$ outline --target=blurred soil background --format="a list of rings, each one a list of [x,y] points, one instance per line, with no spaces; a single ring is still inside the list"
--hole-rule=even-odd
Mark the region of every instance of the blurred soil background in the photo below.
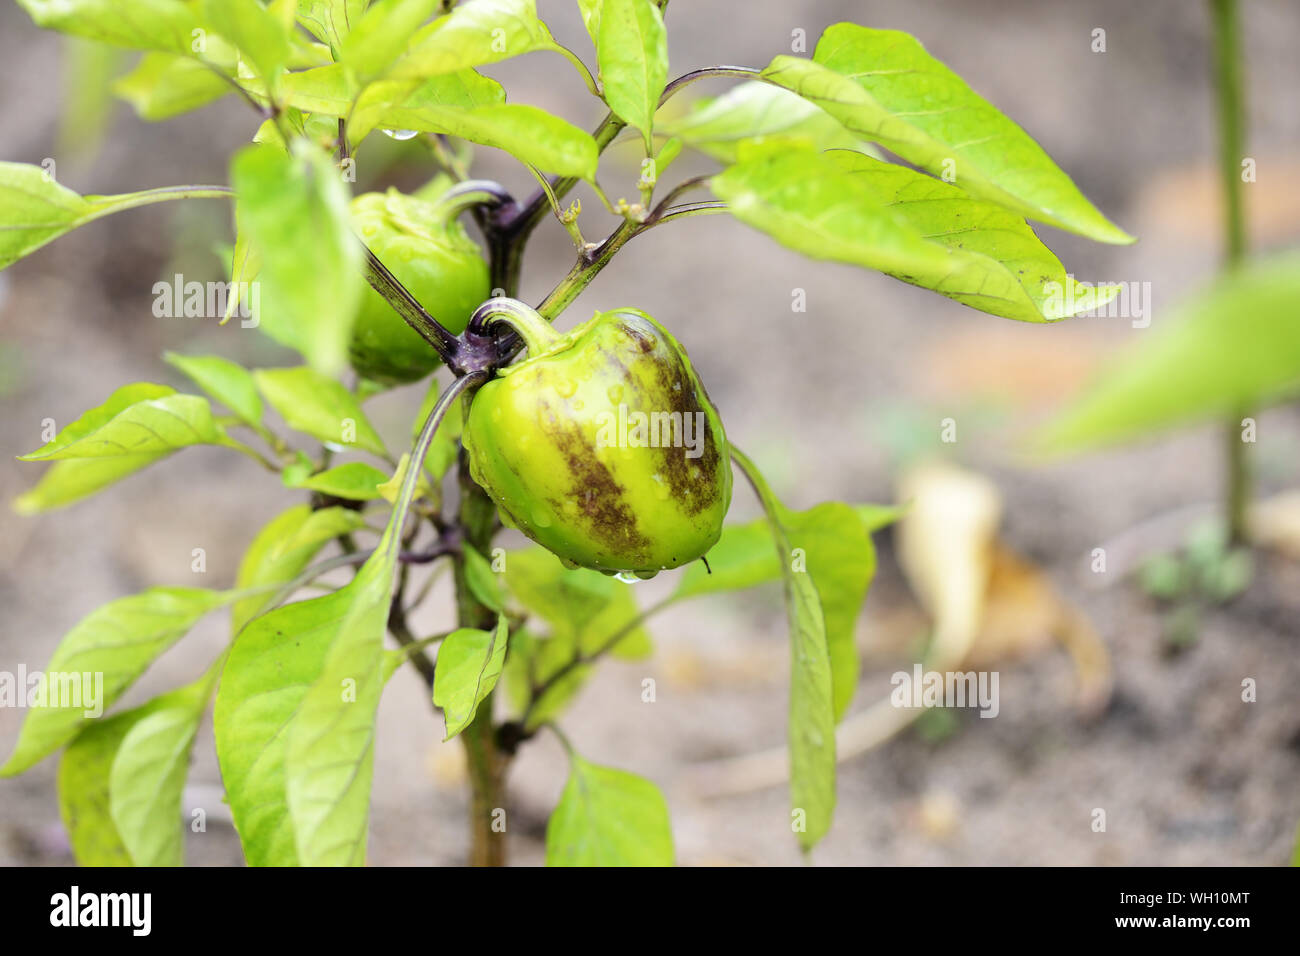
[[[1206,4],[1184,0],[1002,0],[755,3],[750,0],[674,0],[668,18],[674,75],[715,63],[761,64],[839,19],[909,31],[1032,134],[1110,218],[1141,239],[1134,247],[1101,246],[1043,227],[1039,232],[1079,279],[1151,283],[1151,329],[1104,317],[1039,327],[993,318],[871,272],[806,260],[724,216],[693,219],[636,239],[594,283],[560,324],[568,326],[599,308],[636,305],[664,321],[687,346],[738,445],[748,450],[792,508],[831,499],[887,503],[906,453],[938,444],[941,419],[957,422],[956,460],[993,478],[1006,501],[1002,537],[1089,616],[1113,658],[1114,695],[1103,714],[1086,720],[1075,709],[1069,657],[1052,645],[1002,664],[998,719],[951,712],[842,765],[835,826],[812,858],[822,864],[1279,864],[1289,859],[1300,811],[1300,565],[1261,554],[1249,593],[1201,617],[1196,640],[1176,655],[1166,652],[1163,611],[1116,567],[1093,575],[1087,562],[1094,547],[1152,550],[1178,543],[1199,509],[1210,515],[1221,488],[1220,429],[1191,429],[1148,444],[1043,465],[1018,454],[1019,440],[1086,382],[1108,355],[1157,331],[1166,310],[1218,266],[1220,225]],[[224,278],[213,247],[232,240],[229,206],[209,200],[135,210],[78,230],[0,275],[0,495],[8,502],[40,474],[13,457],[37,446],[44,418],[63,425],[128,381],[159,381],[186,388],[161,351],[220,354],[250,365],[290,364],[294,357],[236,323],[152,317],[153,283],[179,272],[199,281]],[[562,723],[585,757],[649,776],[668,793],[680,863],[797,864],[784,787],[704,800],[687,785],[694,765],[783,744],[789,655],[778,588],[684,604],[650,622],[658,653],[646,662],[606,662]],[[298,499],[244,458],[220,449],[189,449],[76,506],[34,519],[0,510],[0,670],[42,668],[65,630],[102,602],[155,585],[230,586],[243,549],[261,524]],[[97,146],[93,112],[67,123],[66,111],[104,81],[70,75],[64,39],[37,30],[16,6],[0,6],[0,159],[33,163],[56,158],[59,180],[80,192],[109,193],[177,183],[227,182],[227,157],[257,129],[254,115],[233,96],[179,120],[151,126],[117,102]],[[446,744],[416,673],[398,672],[381,704],[369,860],[381,865],[458,864],[468,851],[460,744]],[[1293,245],[1300,236],[1300,5],[1282,0],[1243,0],[1249,98],[1248,154],[1258,161],[1258,181],[1246,188],[1254,248]],[[909,667],[928,627],[897,570],[889,532],[877,536],[881,567],[857,630],[865,667],[851,713],[889,695],[891,672]],[[17,779],[0,781],[0,864],[71,863],[55,800],[56,758]],[[509,775],[511,861],[541,863],[546,818],[563,785],[567,761],[553,736],[528,743]],[[554,110],[589,128],[602,113],[560,58],[537,54],[488,69],[520,100]],[[202,730],[185,804],[208,811],[207,832],[187,836],[188,863],[235,864],[242,858],[223,806],[209,723]],[[1260,414],[1255,459],[1261,495],[1298,484],[1300,411],[1288,407]],[[225,618],[214,614],[156,664],[126,698],[130,705],[196,676],[227,640]],[[362,151],[358,188],[419,184],[428,171],[413,143]],[[553,220],[539,232],[526,267],[523,298],[536,302],[569,266],[573,249]],[[419,386],[379,397],[366,408],[398,447],[422,394]],[[560,40],[591,57],[573,3],[543,0],[538,7]],[[636,146],[611,149],[601,180],[614,196],[634,194]],[[531,180],[505,156],[483,148],[475,171],[526,195]],[[451,624],[445,582],[415,621],[428,634]],[[0,709],[0,753],[12,748],[24,711]],[[589,194],[582,222],[590,239],[614,224]],[[646,604],[673,585],[659,579],[637,587]],[[746,488],[737,485],[736,518],[756,514]],[[206,549],[207,574],[191,572],[192,548]],[[657,680],[657,703],[641,703],[643,678]],[[1257,681],[1258,702],[1241,702],[1244,678]],[[807,312],[791,312],[793,289],[806,290]],[[1094,29],[1106,30],[1106,53],[1091,52]],[[1093,808],[1106,810],[1106,832],[1093,832]],[[715,96],[728,84],[711,80],[694,91]],[[692,160],[673,176],[710,168]]]

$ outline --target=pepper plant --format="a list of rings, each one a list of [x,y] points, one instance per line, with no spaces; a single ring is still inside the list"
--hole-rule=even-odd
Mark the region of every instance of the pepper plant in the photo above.
[[[363,864],[379,701],[390,676],[409,669],[428,683],[432,703],[467,754],[473,863],[504,862],[509,801],[503,786],[512,757],[539,733],[555,731],[570,755],[569,781],[546,829],[550,864],[669,864],[674,857],[666,800],[651,781],[579,756],[557,725],[600,659],[650,654],[647,617],[678,602],[781,580],[790,620],[790,831],[806,850],[828,833],[835,803],[835,731],[858,681],[854,626],[875,568],[871,532],[893,518],[891,508],[828,502],[797,511],[778,501],[753,461],[741,452],[685,352],[669,330],[678,316],[651,317],[623,303],[558,332],[551,324],[634,237],[702,215],[728,214],[804,255],[876,270],[995,316],[1045,323],[1105,304],[1118,290],[1078,285],[1026,221],[1035,220],[1106,243],[1130,243],[1030,137],[907,34],[841,22],[824,31],[812,57],[778,54],[764,67],[706,66],[671,76],[663,0],[578,0],[595,57],[559,45],[529,0],[114,0],[18,0],[40,26],[144,53],[116,88],[146,119],[161,120],[231,94],[252,107],[251,140],[231,156],[229,184],[168,186],[122,195],[78,195],[36,165],[0,164],[0,267],[89,221],[148,203],[199,199],[232,202],[235,233],[226,316],[251,307],[259,331],[302,354],[300,366],[247,370],[220,356],[166,356],[198,392],[145,382],[125,385],[22,458],[52,464],[16,505],[30,514],[70,505],[190,445],[219,445],[252,458],[301,499],[255,534],[229,589],[157,587],[96,609],[65,636],[47,670],[102,672],[109,706],[202,616],[225,608],[231,619],[229,648],[189,685],[98,721],[58,699],[31,709],[1,775],[17,774],[60,750],[59,801],[80,862],[176,865],[182,860],[181,795],[197,724],[211,705],[224,790],[249,864]],[[513,99],[483,68],[528,53],[559,55],[572,65],[594,98],[594,131]],[[419,190],[349,196],[349,183],[375,135],[427,143],[430,182]],[[516,298],[526,250],[537,226],[553,214],[576,246],[573,267],[532,307]],[[363,406],[378,390],[429,378],[408,449],[389,450]],[[432,571],[451,567],[459,627],[448,634],[414,633],[410,621]],[[465,143],[506,150],[537,182],[529,196],[468,175]],[[726,525],[734,466],[756,493],[764,519]],[[635,181],[601,168],[602,153],[618,138],[639,145],[645,160]],[[642,610],[630,582],[661,573],[676,577],[667,599]],[[716,172],[663,184],[686,148],[717,160]],[[684,107],[678,96],[704,77],[735,80],[728,93]],[[585,211],[565,199],[582,182],[598,197]],[[506,526],[536,543],[503,549]]]

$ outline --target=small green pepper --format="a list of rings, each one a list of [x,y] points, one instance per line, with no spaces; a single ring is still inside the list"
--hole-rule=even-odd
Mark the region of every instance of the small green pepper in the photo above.
[[[387,194],[369,193],[354,198],[351,211],[354,227],[365,243],[426,310],[453,333],[462,333],[474,309],[490,295],[488,266],[475,243],[455,218],[461,207],[430,202],[390,189]],[[439,355],[375,290],[366,288],[349,347],[352,367],[362,376],[389,386],[419,380],[439,364]]]
[[[571,565],[647,577],[701,558],[718,540],[731,498],[730,456],[722,422],[681,345],[653,317],[628,308],[598,314],[563,336],[520,302],[493,300],[506,306],[497,313],[519,332],[529,351],[525,360],[500,370],[472,399],[463,436],[473,478],[495,500],[503,519]]]

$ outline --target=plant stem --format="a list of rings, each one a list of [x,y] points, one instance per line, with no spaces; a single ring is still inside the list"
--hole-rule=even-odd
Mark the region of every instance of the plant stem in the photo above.
[[[588,256],[582,257],[538,306],[537,310],[545,319],[552,320],[560,314],[573,302],[620,249],[640,231],[641,224],[626,220]]]
[[[479,705],[475,718],[459,735],[466,753],[471,788],[470,813],[471,846],[470,863],[475,866],[504,866],[506,857],[505,834],[493,831],[493,815],[504,805],[504,778],[509,758],[498,750],[493,719],[493,694],[489,694]],[[466,542],[482,553],[488,553],[496,526],[496,509],[491,500],[470,476],[467,458],[462,450],[458,475],[461,492],[460,521]],[[457,556],[454,566],[459,626],[491,630],[496,624],[496,614],[479,601],[469,586],[464,559]]]
[[[1224,271],[1232,271],[1240,265],[1246,255],[1246,235],[1242,192],[1241,165],[1244,149],[1244,86],[1240,54],[1240,21],[1236,0],[1211,0],[1215,36],[1214,51],[1220,146],[1220,166],[1225,205],[1225,228]],[[1242,440],[1240,420],[1248,414],[1247,409],[1241,409],[1227,422],[1225,432],[1227,459],[1226,517],[1229,540],[1233,544],[1244,543],[1248,533],[1248,512],[1251,494],[1251,472],[1247,444]]]

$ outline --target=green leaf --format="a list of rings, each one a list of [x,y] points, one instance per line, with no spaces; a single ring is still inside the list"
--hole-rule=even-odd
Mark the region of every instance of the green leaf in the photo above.
[[[108,709],[160,654],[182,637],[201,617],[230,600],[226,593],[194,588],[156,588],[110,602],[85,617],[64,636],[44,672],[68,682],[75,676],[80,689],[85,674],[94,675],[92,708],[80,691],[73,696],[70,685],[61,683],[57,701],[48,699],[40,706],[30,706],[13,753],[0,769],[0,777],[21,773],[70,740],[90,720],[85,710]]]
[[[349,584],[335,593],[278,608],[251,622],[236,640],[219,689],[215,717],[218,756],[235,820],[249,862],[255,865],[332,865],[364,863],[376,713],[384,682],[391,670],[382,648],[400,539],[421,468],[409,468],[380,544]],[[428,448],[417,443],[415,457],[419,462]]]
[[[791,564],[799,560],[801,551],[806,567],[805,576],[812,578],[823,615],[827,648],[831,668],[834,718],[837,722],[843,717],[857,687],[860,671],[860,662],[855,639],[855,627],[876,569],[876,556],[870,533],[852,506],[838,502],[827,502],[801,512],[781,511],[781,520],[788,532],[789,544],[798,551],[786,558]]]
[[[905,33],[840,23],[826,29],[811,61],[786,55],[775,57],[762,76],[813,101],[859,137],[877,143],[917,166],[956,182],[966,190],[1029,217],[1107,243],[1130,243],[1133,238],[1106,219],[1028,134],[980,96],[944,64],[930,56],[916,39]]]
[[[668,66],[667,36],[659,6],[649,0],[602,0],[597,35],[597,58],[603,95],[611,110],[643,134],[648,154],[653,152],[652,137],[655,113],[667,82]]]
[[[1120,291],[1120,286],[1085,286],[1066,273],[1059,260],[1038,238],[1021,217],[993,203],[971,198],[957,187],[898,165],[886,163],[858,152],[837,149],[830,157],[882,205],[887,205],[927,239],[971,256],[963,259],[963,269],[943,279],[936,291],[981,311],[1027,321],[1058,320],[1107,305]]]
[[[383,442],[365,415],[357,398],[339,382],[309,367],[300,367],[254,370],[253,376],[264,397],[292,428],[310,435],[336,448],[342,448],[352,445],[381,457],[386,455]]]
[[[522,717],[531,696],[530,687],[546,685],[546,689],[527,714],[526,729],[533,730],[558,716],[584,686],[592,671],[590,664],[570,665],[576,650],[575,641],[571,631],[562,631],[550,637],[540,637],[522,628],[511,633],[505,671],[510,701]]]
[[[12,505],[17,514],[32,515],[46,512],[77,502],[167,456],[168,452],[134,455],[126,455],[109,458],[79,459],[56,461],[45,472],[35,486],[14,499]]]
[[[733,446],[733,459],[752,482],[770,522],[781,566],[790,628],[792,657],[789,714],[789,738],[792,810],[801,814],[803,826],[797,832],[800,845],[808,851],[829,831],[836,799],[835,718],[833,681],[824,614],[811,574],[796,573],[787,559],[793,549],[782,518],[786,513],[753,463]]]
[[[781,575],[780,562],[773,550],[772,534],[768,522],[762,519],[745,524],[725,526],[719,541],[707,552],[708,568],[701,562],[695,562],[683,570],[674,596],[675,600],[728,591],[745,589],[779,579]]]
[[[348,344],[363,286],[361,249],[351,232],[347,193],[338,170],[319,148],[295,141],[292,157],[270,145],[252,145],[237,154],[232,164],[231,179],[238,197],[237,213],[240,226],[261,257],[259,327],[275,341],[299,350],[313,367],[330,375],[346,366]]]
[[[1300,324],[1296,320],[1296,304],[1300,299],[1300,255],[1290,252],[1253,263],[1215,281],[1195,296],[1160,315],[1165,328],[1139,332],[1133,349],[1113,364],[1094,385],[1035,437],[1037,451],[1059,453],[1107,445],[1183,424],[1243,415],[1242,410],[1273,404],[1300,395]]]
[[[124,738],[131,727],[153,708],[148,705],[109,718],[89,723],[66,747],[60,760],[57,784],[60,811],[76,862],[82,866],[128,867],[133,861],[112,820],[109,809],[109,777],[113,761]]]
[[[365,501],[380,497],[379,487],[389,480],[388,475],[371,465],[359,462],[350,462],[307,477],[293,485],[340,498]]]
[[[502,615],[493,631],[464,628],[454,631],[443,640],[438,651],[432,702],[443,709],[446,727],[445,741],[455,736],[473,721],[479,705],[493,690],[501,674],[505,658],[508,638],[507,619]]]
[[[207,21],[213,29],[239,49],[247,60],[256,68],[273,99],[277,97],[279,76],[292,57],[287,27],[273,12],[256,0],[204,0],[203,9]]]
[[[296,20],[315,38],[324,43],[337,55],[353,24],[359,21],[367,6],[368,0],[297,0]]]
[[[618,633],[626,632],[610,650],[615,656],[634,659],[647,656],[651,650],[649,637],[641,626],[632,626],[641,616],[629,584],[589,569],[568,569],[551,553],[538,546],[507,552],[505,563],[507,587],[523,606],[547,622],[553,635],[566,637],[585,654],[599,650]]]
[[[877,269],[906,282],[932,290],[982,311],[1028,322],[1064,318],[1062,303],[1070,301],[1078,313],[1110,300],[1119,290],[1112,286],[1095,293],[1075,283],[1021,221],[988,204],[965,200],[955,188],[857,153],[788,149],[759,151],[712,179],[713,192],[728,202],[732,215],[805,255]],[[1051,281],[1076,292],[1073,300],[1060,293],[1053,299]],[[970,234],[955,216],[968,216],[975,223]]]
[[[305,503],[290,508],[275,517],[262,528],[245,553],[236,578],[237,590],[244,591],[259,588],[269,588],[265,592],[240,599],[233,604],[231,616],[232,635],[237,635],[246,623],[274,601],[276,595],[270,588],[288,583],[306,568],[308,564],[328,541],[364,526],[364,518],[357,512],[339,506],[312,511]]]
[[[58,183],[41,167],[28,164],[0,162],[0,270],[75,228],[118,211],[152,203],[180,198],[193,193],[182,188],[166,188],[108,196],[82,196]]]
[[[826,502],[800,513],[780,507],[779,518],[787,533],[790,550],[781,557],[773,553],[773,528],[768,520],[729,526],[707,556],[713,573],[707,573],[703,566],[691,566],[682,576],[673,600],[756,586],[780,578],[784,563],[794,572],[812,577],[825,623],[827,650],[831,666],[835,720],[842,719],[856,689],[860,666],[855,640],[855,626],[876,568],[875,551],[870,535],[887,518],[879,506],[852,506],[837,502]]]
[[[902,518],[907,510],[906,506],[867,504],[860,504],[853,507],[869,533],[873,533],[893,524]]]
[[[572,753],[570,775],[560,800],[548,823],[546,835],[546,862],[548,866],[672,866],[674,861],[673,841],[667,804],[658,788],[648,780],[630,773],[592,764]]]
[[[236,217],[236,235],[230,263],[230,283],[226,309],[222,319],[222,325],[232,318],[242,303],[246,286],[251,294],[252,288],[251,283],[256,279],[261,270],[262,264],[261,256],[249,241],[247,231],[239,226],[238,214]],[[254,317],[253,303],[247,303],[241,313],[246,317]],[[241,321],[241,326],[252,324]]]
[[[447,134],[479,144],[504,150],[523,162],[534,165],[548,172],[592,181],[595,177],[600,151],[589,133],[546,111],[530,105],[510,104],[488,105],[470,109],[421,104],[418,92],[401,105],[384,111],[382,124],[387,127]]]
[[[864,148],[864,143],[818,106],[786,89],[757,80],[739,84],[720,97],[696,102],[690,112],[673,119],[656,119],[656,132],[679,137],[687,144],[725,163],[736,163],[741,144],[774,140],[788,140],[824,148]]]
[[[450,14],[436,21],[416,38],[408,52],[398,60],[388,75],[395,79],[414,79],[448,73],[496,62],[535,51],[553,49],[555,44],[547,28],[537,17],[535,0],[464,0]]]
[[[598,43],[600,15],[600,9],[604,0],[577,0],[580,12],[585,26],[593,42]]]
[[[339,59],[362,85],[383,74],[398,56],[405,51],[414,33],[432,14],[440,0],[378,0],[353,27],[341,46]]]
[[[55,438],[38,449],[19,458],[24,461],[151,455],[158,455],[195,444],[220,444],[225,436],[214,421],[208,401],[198,396],[180,394],[164,386],[142,383],[120,388],[102,405],[88,411],[57,434]]]
[[[396,549],[380,548],[345,590],[354,589],[353,599],[330,642],[320,675],[304,696],[296,719],[289,724],[285,760],[287,805],[292,816],[298,856],[305,866],[364,865],[371,779],[373,772],[375,719],[384,682],[383,641],[388,619]]]
[[[165,352],[164,359],[185,374],[209,396],[225,405],[243,421],[253,426],[260,426],[263,415],[263,406],[253,375],[241,366],[224,358],[212,356],[186,356],[171,352]]]
[[[500,584],[495,573],[486,558],[472,546],[466,545],[462,550],[467,584],[474,597],[491,610],[502,613],[503,607]]]
[[[192,31],[199,25],[189,5],[174,0],[18,0],[19,5],[29,14],[38,26],[126,48],[162,51],[187,54],[191,51]]]
[[[60,811],[77,862],[82,866],[131,866],[135,862],[110,812],[110,777],[114,763],[129,732],[144,719],[189,698],[192,688],[185,687],[153,699],[141,706],[110,717],[89,722],[66,747],[60,760],[57,782]]]
[[[130,105],[143,120],[161,121],[199,108],[217,100],[233,90],[232,86],[215,70],[192,58],[168,53],[147,53],[134,69],[114,82],[113,91]]]
[[[193,684],[167,695],[152,711],[133,723],[120,742],[109,773],[109,807],[114,827],[136,866],[181,866],[183,861],[183,842],[181,802],[195,736],[220,669],[216,668]]]
[[[214,722],[218,760],[232,814],[249,866],[290,866],[303,862],[298,850],[294,825],[288,809],[286,757],[292,723],[299,719],[307,693],[322,676],[330,646],[353,618],[360,602],[357,579],[337,592],[278,608],[250,622],[237,637],[224,670],[216,698]]]

